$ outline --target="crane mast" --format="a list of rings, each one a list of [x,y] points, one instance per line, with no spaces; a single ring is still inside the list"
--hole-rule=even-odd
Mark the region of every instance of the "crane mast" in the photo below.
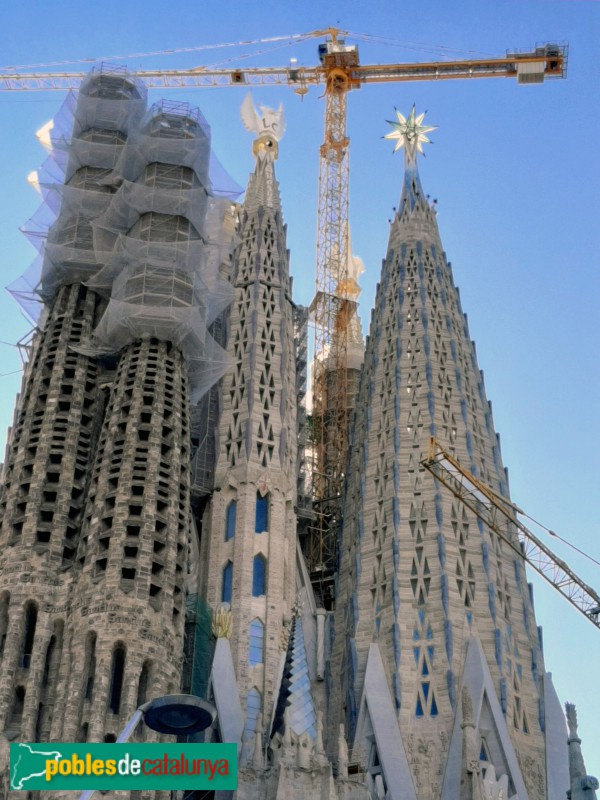
[[[600,629],[600,595],[575,574],[573,570],[517,518],[518,509],[508,500],[498,495],[488,486],[465,469],[433,436],[430,442],[428,457],[420,463],[511,548],[556,589],[590,621]]]
[[[314,324],[314,353],[312,381],[312,426],[314,522],[309,529],[306,553],[311,579],[322,603],[329,606],[331,600],[331,581],[335,568],[337,534],[340,521],[350,417],[347,359],[348,344],[347,305],[348,265],[349,141],[346,131],[347,94],[352,85],[349,69],[358,65],[358,49],[347,45],[332,31],[331,38],[319,48],[321,61],[326,70],[325,115],[324,141],[320,148],[318,200],[316,291],[311,308]]]

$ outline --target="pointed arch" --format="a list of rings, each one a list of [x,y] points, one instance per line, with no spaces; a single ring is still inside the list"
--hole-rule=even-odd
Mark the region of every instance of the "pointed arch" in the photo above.
[[[269,516],[270,496],[268,492],[263,496],[257,492],[256,499],[255,522],[255,533],[261,533],[269,531]]]
[[[110,689],[108,697],[108,706],[110,711],[115,714],[120,714],[124,674],[125,672],[126,650],[125,645],[119,641],[114,648],[112,658],[110,680]]]
[[[231,560],[229,560],[224,567],[222,573],[222,579],[221,602],[226,603],[231,603],[232,595],[233,571],[233,564]]]
[[[252,595],[255,597],[259,597],[266,594],[266,579],[267,565],[266,558],[261,554],[259,554],[254,557],[253,564],[253,576]]]
[[[225,536],[225,542],[235,538],[237,508],[237,501],[233,498],[227,506],[226,513]]]
[[[259,618],[255,618],[250,624],[249,660],[250,665],[253,666],[264,663],[264,625]]]
[[[25,613],[22,650],[21,665],[24,669],[30,667],[37,623],[37,615],[38,611],[36,602],[28,601],[25,606]]]
[[[256,687],[252,687],[248,692],[247,696],[246,711],[246,715],[245,738],[250,738],[257,730],[258,719],[262,711],[262,696],[260,692]]]

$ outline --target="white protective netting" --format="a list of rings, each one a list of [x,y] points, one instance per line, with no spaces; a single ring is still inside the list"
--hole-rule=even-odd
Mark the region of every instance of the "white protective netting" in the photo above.
[[[90,341],[80,349],[91,355],[115,353],[138,338],[150,337],[171,341],[181,349],[188,365],[193,400],[197,399],[227,370],[228,357],[207,332],[207,327],[232,300],[232,289],[221,275],[235,244],[232,200],[242,192],[211,154],[209,127],[199,111],[183,103],[159,103],[146,110],[145,89],[122,68],[95,69],[83,83],[78,96],[70,93],[56,119],[38,134],[49,151],[49,157],[33,181],[42,193],[45,203],[23,230],[41,254],[34,266],[9,288],[28,313],[36,315],[35,300],[49,305],[61,286],[82,282],[107,298],[108,306]]]

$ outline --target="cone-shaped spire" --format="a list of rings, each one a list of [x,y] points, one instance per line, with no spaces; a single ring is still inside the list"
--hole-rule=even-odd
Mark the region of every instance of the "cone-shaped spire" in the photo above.
[[[290,619],[295,592],[297,467],[296,382],[293,316],[287,247],[274,168],[278,137],[283,131],[282,113],[262,108],[260,116],[249,99],[244,102],[242,117],[246,126],[258,135],[253,146],[256,162],[240,213],[238,232],[240,244],[233,258],[231,281],[235,293],[227,325],[227,350],[235,366],[222,382],[215,487],[205,517],[210,535],[204,539],[201,561],[208,564],[203,597],[214,607],[226,602],[232,613],[231,650],[241,705],[245,716],[243,762],[252,761],[259,714],[268,729],[277,697],[281,637],[285,621]]]
[[[486,765],[493,766],[500,782],[507,773],[509,788],[525,783],[530,799],[545,800],[545,745],[541,681],[542,657],[523,564],[446,489],[436,484],[419,463],[426,457],[429,436],[436,436],[468,469],[506,497],[507,483],[483,382],[451,272],[442,249],[435,214],[421,185],[416,158],[431,129],[413,110],[407,118],[398,113],[389,137],[405,148],[405,172],[399,210],[392,224],[367,345],[356,408],[346,491],[332,665],[333,708],[346,708],[346,725],[356,758],[371,746],[359,739],[365,729],[358,715],[365,690],[365,672],[370,645],[380,651],[405,753],[411,774],[406,796],[438,798],[458,710],[462,682],[468,678],[465,664],[469,639],[479,639],[483,655],[473,668],[474,692],[484,685],[488,706],[479,704],[473,734]],[[369,714],[374,730],[387,725],[369,704]],[[528,764],[522,776],[515,752]],[[499,731],[493,740],[485,725]],[[333,718],[330,733],[338,731]]]
[[[295,616],[293,620],[279,692],[271,736],[280,733],[283,737],[287,708],[291,727],[294,733],[298,736],[307,733],[313,740],[317,736],[317,719],[311,691],[306,651],[301,620],[300,616]]]

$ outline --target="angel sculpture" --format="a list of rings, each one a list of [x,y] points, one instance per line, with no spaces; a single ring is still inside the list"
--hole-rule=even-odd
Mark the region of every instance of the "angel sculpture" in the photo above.
[[[257,111],[250,93],[245,98],[241,107],[241,117],[245,128],[250,132],[257,135],[253,147],[256,156],[261,151],[272,151],[273,155],[277,158],[278,144],[285,132],[285,120],[283,108],[283,104],[280,103],[279,108],[275,110],[260,104]]]

